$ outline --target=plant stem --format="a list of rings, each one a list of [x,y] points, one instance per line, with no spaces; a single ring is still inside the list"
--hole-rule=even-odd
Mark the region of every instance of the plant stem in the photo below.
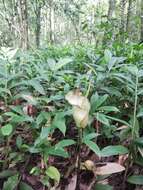
[[[137,105],[138,97],[137,93],[138,89],[138,77],[136,74],[136,80],[135,93],[134,107],[133,123],[132,134],[132,139],[134,140],[136,137],[136,119]]]
[[[82,135],[83,132],[81,128],[78,128],[78,143],[77,147],[78,145],[77,152],[77,177],[76,190],[79,190],[80,188],[80,172],[81,160],[81,156],[80,158],[81,151],[82,139],[83,133]]]
[[[135,92],[134,107],[133,119],[132,132],[132,141],[135,141],[133,140],[137,137],[136,120],[137,107],[138,97],[138,93],[137,95],[138,91],[138,76],[136,73],[136,79],[135,88]],[[133,142],[131,142],[131,144],[129,148],[129,154],[127,162],[126,171],[125,169],[123,184],[122,186],[123,190],[125,189],[125,183],[127,176],[127,175],[129,168],[131,162],[130,162],[132,157],[135,158],[136,156],[136,148]]]
[[[90,79],[88,86],[87,93],[86,91],[86,96],[87,98],[90,92],[91,86],[91,81]]]

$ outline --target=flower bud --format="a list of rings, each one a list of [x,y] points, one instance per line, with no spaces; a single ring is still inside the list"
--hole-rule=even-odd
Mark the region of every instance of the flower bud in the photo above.
[[[81,128],[85,128],[87,126],[89,117],[90,104],[88,99],[81,94],[81,92],[76,90],[77,91],[71,91],[67,94],[65,98],[66,98],[66,99],[73,107],[73,116],[76,123],[77,127]]]

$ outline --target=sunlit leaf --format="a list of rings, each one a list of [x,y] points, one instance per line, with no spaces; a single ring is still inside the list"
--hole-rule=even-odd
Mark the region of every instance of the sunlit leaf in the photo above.
[[[58,170],[56,170],[58,169],[53,166],[51,166],[46,170],[46,174],[52,179],[56,180],[58,183],[60,180],[60,174]]]

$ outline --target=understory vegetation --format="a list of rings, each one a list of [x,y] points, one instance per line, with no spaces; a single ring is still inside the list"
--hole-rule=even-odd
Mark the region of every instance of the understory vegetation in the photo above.
[[[30,176],[35,176],[36,180],[36,185],[42,184],[46,187],[52,187],[64,189],[69,188],[67,183],[61,182],[70,177],[74,178],[75,184],[83,178],[86,181],[85,186],[87,187],[92,184],[95,189],[112,188],[111,186],[100,184],[103,180],[111,177],[111,174],[123,171],[122,177],[123,187],[128,183],[141,185],[143,179],[140,168],[143,164],[142,137],[143,132],[142,127],[142,118],[143,114],[142,105],[142,98],[143,88],[142,84],[143,70],[142,56],[143,56],[142,45],[133,45],[123,47],[119,46],[117,51],[116,47],[111,49],[99,50],[95,49],[91,46],[87,47],[74,46],[61,48],[49,47],[48,49],[31,51],[25,54],[18,50],[12,50],[9,48],[1,48],[0,57],[0,87],[0,114],[1,128],[0,132],[1,140],[1,169],[0,178],[3,185],[3,189],[13,189],[18,185],[25,189],[33,189],[28,185],[31,181]],[[80,103],[83,96],[83,109],[87,110],[88,117],[79,111],[75,113],[77,118],[73,119],[72,113],[72,108],[68,102],[72,102],[71,104],[80,108]],[[135,164],[138,169],[135,171],[130,170]],[[86,101],[90,104],[89,114],[87,108]],[[86,182],[87,175],[86,171],[94,181],[89,178]],[[65,97],[69,92],[71,93],[67,99]],[[22,182],[23,175],[29,175],[23,178],[25,182]],[[78,121],[82,123],[78,127]],[[79,170],[77,176],[77,169]]]

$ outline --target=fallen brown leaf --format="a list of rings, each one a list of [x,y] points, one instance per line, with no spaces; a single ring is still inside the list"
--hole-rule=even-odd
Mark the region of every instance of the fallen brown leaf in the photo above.
[[[108,163],[104,166],[100,167],[98,167],[95,172],[97,175],[107,175],[120,172],[124,171],[126,169],[124,167],[117,163]]]

